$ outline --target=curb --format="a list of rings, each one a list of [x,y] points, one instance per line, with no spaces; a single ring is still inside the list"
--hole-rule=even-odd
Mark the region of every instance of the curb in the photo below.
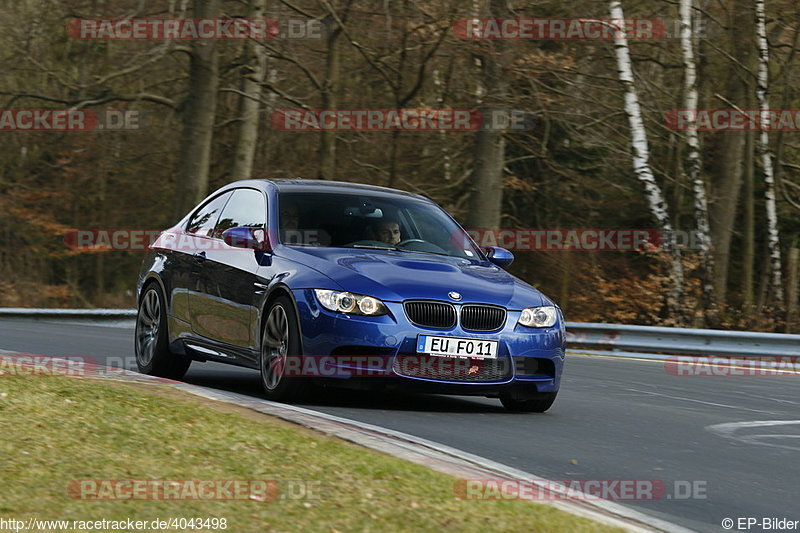
[[[270,401],[239,394],[141,374],[137,372],[102,366],[94,367],[91,377],[107,380],[154,385],[164,385],[203,398],[239,406],[272,416],[402,459],[463,479],[488,478],[501,480],[522,481],[545,487],[552,493],[557,494],[548,479],[454,448],[408,434],[377,426],[300,407]],[[543,505],[548,505],[578,516],[635,533],[649,532],[692,533],[690,529],[653,517],[611,501],[588,498],[584,499],[564,496],[559,500],[534,502]],[[0,359],[18,357],[25,354],[0,350]],[[571,491],[580,497],[582,493]]]
[[[54,309],[20,308],[0,308],[0,317],[57,318],[71,318],[92,320],[93,319],[132,319],[137,317],[137,310],[133,309]]]

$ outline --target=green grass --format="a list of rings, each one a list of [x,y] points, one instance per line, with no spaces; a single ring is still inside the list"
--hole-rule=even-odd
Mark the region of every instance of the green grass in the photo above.
[[[163,387],[135,386],[62,377],[31,378],[5,377],[0,379],[0,517],[81,520],[149,520],[174,517],[225,517],[228,522],[227,531],[236,533],[282,531],[292,532],[409,531],[492,531],[581,532],[614,530],[548,507],[521,501],[462,501],[455,498],[453,477],[252,412],[206,401]],[[68,482],[78,479],[261,479],[318,481],[317,499],[279,499],[272,501],[85,501],[71,498],[67,493]]]

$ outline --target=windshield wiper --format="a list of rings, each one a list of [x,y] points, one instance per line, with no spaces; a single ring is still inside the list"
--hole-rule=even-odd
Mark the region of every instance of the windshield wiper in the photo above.
[[[418,253],[436,255],[451,257],[451,255],[445,252],[426,251],[424,250],[410,250],[402,248],[398,248],[399,251],[403,251],[413,253]]]
[[[355,248],[368,249],[388,250],[393,251],[401,251],[397,247],[389,246],[363,245],[355,244],[349,247]]]
[[[352,248],[367,249],[371,249],[393,251],[400,251],[410,253],[418,253],[451,257],[451,255],[445,252],[441,252],[418,250],[413,250],[404,248],[394,247],[389,245],[385,246],[369,245],[364,245],[356,244],[351,246]]]

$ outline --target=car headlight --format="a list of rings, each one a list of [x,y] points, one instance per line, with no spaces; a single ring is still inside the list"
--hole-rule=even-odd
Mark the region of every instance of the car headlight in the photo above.
[[[343,291],[339,291],[320,289],[314,289],[317,299],[323,307],[331,311],[359,315],[374,316],[386,314],[388,311],[385,305],[379,300],[369,296],[361,295]]]
[[[557,307],[552,306],[545,306],[541,307],[535,307],[523,309],[517,322],[523,326],[540,328],[547,327],[552,327],[556,322],[558,315]]]

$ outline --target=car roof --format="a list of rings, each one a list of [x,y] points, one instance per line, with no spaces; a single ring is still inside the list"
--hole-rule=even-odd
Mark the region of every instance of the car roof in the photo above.
[[[245,180],[240,183],[244,184],[247,181],[259,181],[273,184],[280,192],[327,192],[334,193],[351,194],[355,191],[359,191],[397,195],[399,195],[431,201],[426,196],[401,190],[385,187],[359,183],[337,181],[295,178],[289,179],[267,179]]]

